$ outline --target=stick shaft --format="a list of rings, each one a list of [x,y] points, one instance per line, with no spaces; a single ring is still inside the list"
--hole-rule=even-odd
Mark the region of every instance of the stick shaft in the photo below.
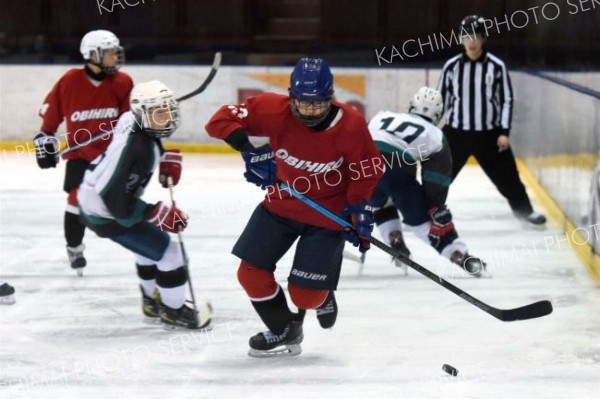
[[[541,301],[518,308],[504,310],[495,308],[474,297],[441,277],[413,261],[398,251],[373,237],[368,237],[369,242],[394,257],[398,258],[407,265],[448,290],[452,292],[464,300],[502,321],[510,321],[530,319],[544,316],[552,312],[552,304],[548,301]],[[291,195],[312,208],[326,216],[344,228],[354,228],[351,224],[342,218],[301,194],[284,183],[279,183],[281,188],[288,191]]]

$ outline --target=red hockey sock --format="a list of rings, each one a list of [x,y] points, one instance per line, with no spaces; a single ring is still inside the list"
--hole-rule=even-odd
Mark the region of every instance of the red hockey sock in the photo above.
[[[303,309],[314,309],[320,306],[326,299],[329,292],[328,290],[303,288],[293,284],[288,284],[288,291],[290,295],[291,300],[298,308]]]
[[[252,301],[266,300],[274,296],[277,290],[277,284],[274,278],[273,272],[257,268],[252,265],[248,262],[242,260],[237,272],[238,280]]]

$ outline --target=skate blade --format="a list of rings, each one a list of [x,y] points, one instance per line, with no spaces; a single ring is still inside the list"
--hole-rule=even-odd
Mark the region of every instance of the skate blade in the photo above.
[[[0,304],[9,305],[11,305],[15,303],[16,301],[13,295],[11,295],[13,294],[1,297],[0,298]]]
[[[491,273],[490,275],[488,271],[487,273],[487,265],[484,263],[482,267],[475,273],[470,272],[461,266],[457,266],[463,270],[463,272],[469,276],[479,279],[480,278],[491,278]]]
[[[396,267],[400,268],[404,271],[404,275],[407,276],[408,274],[408,265],[407,265],[398,258],[392,258],[392,261]],[[409,260],[410,259],[413,257],[409,256]]]
[[[83,268],[76,268],[75,271],[76,271],[76,275],[79,277],[83,277]]]
[[[362,256],[360,257],[348,251],[344,250],[343,253],[343,258],[356,262],[360,264],[364,263],[364,259]]]
[[[541,224],[533,224],[525,220],[519,220],[520,223],[523,228],[527,230],[542,231],[547,230],[547,223]]]
[[[162,322],[163,326],[163,330],[168,331],[210,331],[214,328],[208,324],[211,322],[209,321],[203,325],[198,327],[199,328],[189,328],[185,326],[167,324]]]
[[[288,357],[300,355],[302,353],[302,349],[300,344],[291,344],[270,350],[263,350],[249,349],[248,354],[250,357],[259,358],[267,358]]]
[[[151,325],[157,325],[161,324],[161,320],[160,317],[157,317],[143,316],[142,321],[144,324]]]

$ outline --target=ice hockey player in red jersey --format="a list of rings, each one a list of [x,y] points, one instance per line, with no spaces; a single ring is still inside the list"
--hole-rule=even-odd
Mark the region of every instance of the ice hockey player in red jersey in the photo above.
[[[111,131],[120,115],[129,110],[129,95],[133,85],[131,78],[126,74],[119,71],[124,59],[123,49],[119,44],[119,39],[111,32],[104,30],[89,31],[81,40],[80,50],[85,62],[84,68],[72,68],[59,79],[45,99],[39,113],[43,121],[39,132],[34,139],[38,166],[43,169],[56,167],[59,137],[55,136],[59,126],[64,119],[66,123],[65,141],[69,147],[86,143],[91,138]],[[67,162],[63,189],[68,193],[67,207],[64,216],[64,229],[70,266],[81,276],[86,263],[83,241],[85,226],[80,222],[76,196],[77,189],[90,162],[105,151],[112,137],[108,135],[104,138],[67,153],[63,156]]]
[[[332,328],[338,315],[334,292],[338,284],[345,238],[364,252],[369,248],[368,238],[373,228],[373,215],[368,200],[382,172],[377,163],[380,159],[362,115],[349,106],[333,100],[333,75],[323,59],[303,58],[296,65],[291,74],[289,96],[267,93],[250,98],[243,104],[222,106],[205,127],[210,136],[222,139],[241,153],[247,167],[245,177],[250,182],[267,189],[264,201],[258,205],[232,251],[241,261],[237,275],[253,306],[269,330],[250,337],[250,356],[296,355],[300,353],[303,338],[302,325],[306,309],[316,309],[319,322],[323,328]],[[342,232],[337,224],[291,196],[277,185],[276,181],[282,181],[332,211],[351,219],[356,230]],[[289,310],[285,294],[273,277],[277,263],[298,239],[291,272],[288,278],[288,294],[299,310],[297,314]],[[256,148],[249,142],[248,135],[269,137],[270,144]]]

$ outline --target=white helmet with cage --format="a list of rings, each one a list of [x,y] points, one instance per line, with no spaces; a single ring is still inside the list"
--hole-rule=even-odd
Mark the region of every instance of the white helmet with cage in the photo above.
[[[431,120],[435,124],[437,124],[443,114],[444,107],[443,98],[439,91],[429,87],[424,86],[419,89],[412,98],[410,102],[409,112],[423,116]]]
[[[173,92],[164,84],[157,80],[153,80],[135,85],[130,94],[130,108],[138,121],[144,132],[155,137],[160,138],[167,137],[174,133],[180,125],[180,117],[178,104]]]
[[[89,62],[92,62],[100,67],[105,74],[113,74],[124,64],[124,49],[120,45],[119,40],[115,34],[107,30],[94,30],[85,34],[81,41],[80,47],[80,51],[84,59]],[[115,51],[117,56],[117,63],[113,66],[105,66],[103,60],[105,51],[111,51],[109,50]],[[92,58],[93,53],[95,56],[95,62]]]

